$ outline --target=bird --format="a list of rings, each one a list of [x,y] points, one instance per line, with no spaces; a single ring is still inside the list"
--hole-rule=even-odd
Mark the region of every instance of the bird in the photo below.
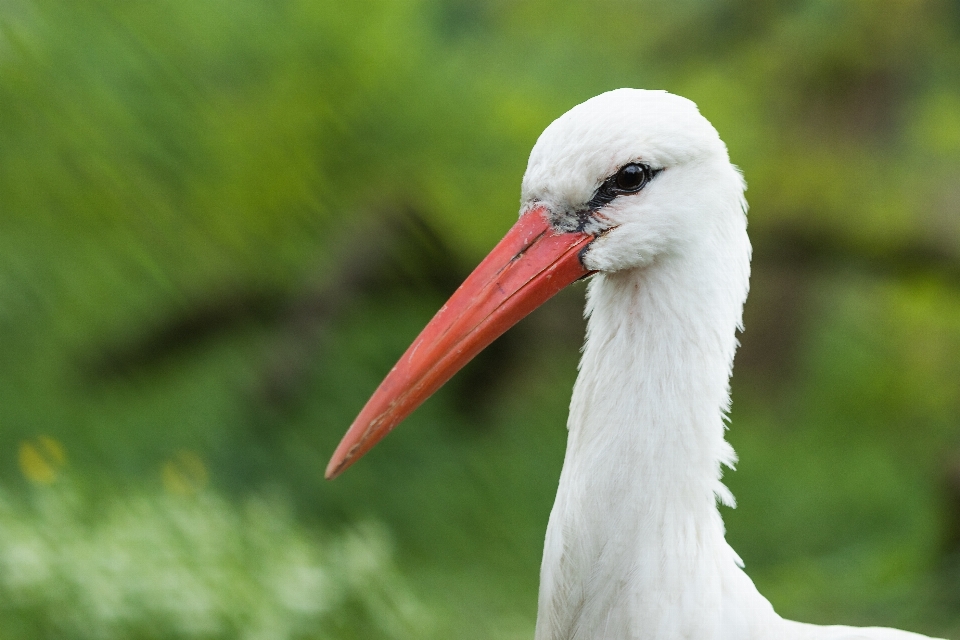
[[[556,498],[545,529],[535,640],[918,640],[926,636],[892,629],[804,624],[781,618],[744,571],[744,563],[727,542],[719,505],[735,505],[721,478],[724,467],[732,468],[737,456],[725,437],[733,362],[749,283],[752,247],[747,232],[746,184],[718,133],[691,100],[663,91],[617,88],[576,105],[545,128],[532,149],[522,181],[519,220],[431,320],[379,386],[342,439],[325,473],[335,478],[385,436],[477,353],[543,302],[574,281],[587,278],[585,341],[569,408],[567,444]]]

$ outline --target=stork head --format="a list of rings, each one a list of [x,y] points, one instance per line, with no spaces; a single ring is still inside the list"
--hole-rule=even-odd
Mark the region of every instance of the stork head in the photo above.
[[[744,186],[741,176],[730,163],[726,148],[716,131],[690,100],[662,91],[620,89],[599,95],[569,110],[546,128],[533,148],[522,184],[521,213],[543,206],[556,230],[587,232],[597,237],[580,256],[586,269],[609,272],[644,266],[663,253],[680,250],[689,241],[703,237],[718,214],[717,202],[733,205],[727,208],[742,219]]]
[[[734,205],[723,208],[743,220],[743,183],[716,131],[689,100],[660,91],[621,89],[600,95],[571,109],[547,127],[532,150],[522,184],[520,219],[430,322],[383,381],[341,441],[326,471],[327,478],[335,477],[366,452],[489,343],[565,286],[591,273],[643,268],[664,254],[683,251],[685,247],[713,234],[719,201]]]

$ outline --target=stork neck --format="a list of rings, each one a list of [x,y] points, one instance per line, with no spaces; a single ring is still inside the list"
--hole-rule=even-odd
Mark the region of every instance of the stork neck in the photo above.
[[[631,505],[644,504],[644,513],[682,516],[713,509],[717,495],[725,500],[729,494],[720,482],[721,464],[733,462],[734,453],[724,439],[724,413],[729,404],[729,380],[736,343],[735,335],[743,299],[731,299],[732,286],[714,281],[718,272],[705,265],[694,266],[676,258],[670,262],[631,272],[601,275],[592,282],[588,294],[589,323],[580,372],[571,402],[567,464],[575,463],[570,473],[589,472],[593,482],[580,483],[586,487],[604,481],[621,496],[616,510],[621,510],[628,491]]]
[[[595,276],[588,289],[588,330],[580,372],[571,402],[567,451],[556,502],[550,518],[542,568],[537,640],[580,638],[577,629],[596,629],[611,624],[609,637],[711,637],[703,612],[718,611],[723,568],[738,572],[735,553],[727,546],[716,500],[733,500],[720,481],[721,465],[733,463],[734,453],[724,439],[723,413],[729,404],[728,383],[736,343],[735,334],[746,292],[747,264],[738,269],[704,253],[695,261],[672,256],[642,269]],[[690,617],[674,610],[666,617],[661,601],[673,597],[692,609]]]

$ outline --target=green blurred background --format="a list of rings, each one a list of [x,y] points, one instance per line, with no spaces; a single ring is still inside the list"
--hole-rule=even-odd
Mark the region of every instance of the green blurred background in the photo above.
[[[505,335],[354,468],[332,484],[321,479],[328,455],[378,381],[450,292],[515,219],[526,156],[541,130],[564,110],[600,92],[623,86],[665,89],[689,97],[716,126],[748,181],[755,271],[734,378],[730,438],[742,461],[726,479],[741,505],[723,512],[731,542],[779,613],[811,622],[890,625],[960,638],[960,3],[955,0],[837,1],[696,0],[551,2],[546,0],[95,0],[3,0],[0,4],[0,636],[7,638],[506,638],[532,638],[541,545],[563,455],[566,409],[582,336],[582,285],[563,293]]]

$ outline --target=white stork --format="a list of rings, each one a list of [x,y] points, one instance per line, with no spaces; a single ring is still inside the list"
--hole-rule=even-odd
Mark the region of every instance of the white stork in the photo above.
[[[523,180],[519,221],[441,309],[384,380],[342,440],[327,469],[327,478],[335,477],[367,451],[476,354],[533,309],[573,281],[594,273],[587,288],[585,346],[570,406],[568,442],[556,500],[549,519],[542,562],[536,640],[786,640],[790,639],[905,640],[923,636],[891,629],[809,625],[781,619],[743,570],[740,558],[726,541],[717,503],[734,504],[721,479],[722,466],[733,464],[736,455],[724,438],[730,376],[749,278],[751,247],[747,234],[745,184],[717,133],[692,102],[666,92],[622,89],[605,93],[576,106],[546,128],[532,150]]]

